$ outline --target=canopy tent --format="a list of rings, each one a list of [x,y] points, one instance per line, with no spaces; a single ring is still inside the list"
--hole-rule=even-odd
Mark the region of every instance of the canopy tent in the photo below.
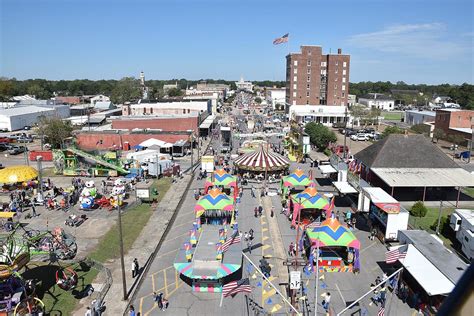
[[[293,206],[292,226],[295,226],[300,210],[305,209],[322,209],[328,211],[331,205],[327,198],[322,195],[317,193],[316,187],[307,187],[304,191],[297,194],[292,195],[290,199]]]
[[[234,211],[234,199],[221,192],[219,189],[215,188],[210,190],[207,194],[200,198],[195,207],[194,210],[196,214],[196,217],[200,217],[204,212],[208,210],[229,211]]]
[[[34,179],[38,177],[38,172],[35,168],[28,166],[10,166],[12,167],[7,167],[1,170],[0,171],[0,183],[5,184],[13,184],[28,181]]]
[[[241,156],[237,158],[234,162],[234,166],[241,170],[256,171],[266,171],[270,172],[284,170],[289,167],[289,161],[284,157],[269,150],[266,150],[262,147],[261,147],[255,151]]]
[[[287,192],[290,188],[301,186],[306,187],[310,186],[312,182],[307,175],[305,175],[303,170],[299,169],[296,169],[295,171],[281,180],[281,188],[284,196]]]
[[[320,248],[327,247],[348,247],[358,249],[360,249],[360,243],[352,232],[349,228],[343,225],[335,218],[329,218],[322,222],[320,226],[310,228],[306,229],[306,233],[311,243],[311,247],[318,247],[318,243]]]
[[[141,143],[139,145],[143,147],[150,147],[154,145],[158,146],[161,148],[170,148],[174,145],[173,144],[165,142],[161,140],[153,138],[149,138]]]
[[[252,139],[250,140],[246,140],[241,144],[239,149],[238,150],[239,153],[243,154],[253,152],[260,147],[266,146],[267,145],[267,141],[266,140],[256,139]]]
[[[217,169],[216,171],[215,169],[213,176],[206,179],[205,188],[205,192],[207,193],[210,187],[215,186],[222,186],[226,188],[233,187],[234,189],[234,195],[237,187],[237,177],[231,175],[224,170],[222,169]]]

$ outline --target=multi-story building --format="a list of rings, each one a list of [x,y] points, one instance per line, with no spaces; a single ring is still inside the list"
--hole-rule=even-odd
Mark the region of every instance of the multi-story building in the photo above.
[[[350,55],[343,55],[340,48],[336,54],[322,54],[322,47],[318,46],[309,46],[303,45],[300,53],[291,53],[287,56],[286,85],[286,101],[287,107],[294,105],[334,105],[343,106],[347,105],[349,86]]]
[[[473,139],[472,138],[474,123],[474,111],[470,110],[450,109],[439,109],[436,111],[435,122],[435,129],[440,129],[444,131],[448,135],[459,135],[463,137],[467,140]]]

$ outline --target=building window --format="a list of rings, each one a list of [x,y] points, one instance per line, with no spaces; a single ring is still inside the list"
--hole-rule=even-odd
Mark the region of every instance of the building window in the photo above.
[[[322,122],[323,124],[327,123],[327,117],[324,116]]]
[[[293,78],[296,83],[297,80],[297,76],[293,76],[295,77]]]
[[[308,68],[307,70],[307,74],[311,74],[311,68]]]
[[[295,60],[294,62],[294,66],[297,66],[298,65],[298,61]]]
[[[345,92],[343,90],[342,94],[342,97],[345,97]]]
[[[344,76],[342,79],[343,84],[344,83],[346,82],[346,78]]]
[[[344,77],[346,74],[346,70],[344,68],[343,73]]]
[[[343,62],[343,66],[344,68],[347,67],[347,62]]]
[[[338,77],[336,77],[335,79],[336,83],[338,81]]]
[[[310,89],[310,84],[307,84],[307,89]]]
[[[297,74],[297,68],[294,69],[294,74]]]
[[[296,105],[296,101],[294,99],[292,105]]]
[[[327,66],[327,62],[321,62],[321,67],[326,67]]]
[[[309,100],[308,101],[307,99],[306,104],[309,105]]]
[[[296,92],[293,92],[293,97],[296,97]]]
[[[310,82],[311,81],[311,77],[309,75],[307,78],[307,82]]]
[[[310,92],[308,91],[307,90],[306,96],[309,97],[310,96]]]
[[[335,84],[334,87],[335,90],[337,90],[337,84]]]
[[[297,84],[294,84],[293,86],[293,90],[294,88],[296,91],[297,88]]]
[[[346,87],[345,85],[342,85],[342,90],[345,91]]]
[[[335,66],[338,66],[338,61],[336,61],[335,64]]]
[[[311,66],[311,62],[309,59],[307,62],[307,66],[310,67]]]
[[[328,72],[324,69],[321,70],[321,75],[326,75],[327,73]]]
[[[336,68],[335,71],[336,75],[338,72],[338,68]]]
[[[154,108],[150,107],[150,114],[153,114],[153,109]]]
[[[330,117],[330,121],[329,121],[331,124],[334,123],[334,117]]]

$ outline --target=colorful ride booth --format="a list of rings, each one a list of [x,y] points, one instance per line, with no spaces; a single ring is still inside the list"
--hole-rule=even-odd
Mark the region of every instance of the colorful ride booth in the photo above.
[[[287,213],[288,218],[292,221],[292,227],[296,227],[298,225],[304,227],[315,221],[320,222],[328,216],[328,212],[332,205],[326,197],[318,193],[315,187],[312,186],[307,188],[302,192],[290,195],[288,202]]]
[[[231,175],[222,169],[218,169],[213,172],[213,174],[206,179],[204,191],[206,195],[211,189],[215,188],[219,188],[223,192],[229,196],[233,196],[235,201],[238,195],[237,177]]]
[[[318,261],[319,272],[358,272],[360,269],[360,243],[350,229],[342,224],[336,218],[332,217],[322,222],[320,225],[311,225],[312,227],[306,229],[303,235],[303,245],[305,253],[311,264],[316,265],[316,258],[319,258]],[[319,256],[316,255],[319,250]]]
[[[237,223],[233,222],[234,216],[234,199],[223,193],[218,188],[213,188],[196,203],[195,210],[195,220],[189,234],[189,239],[183,245],[177,255],[174,266],[179,273],[182,280],[191,286],[194,292],[206,292],[217,293],[222,292],[223,285],[233,278],[235,272],[241,269],[242,263],[242,248]]]
[[[258,181],[262,181],[266,179],[271,182],[282,177],[282,176],[288,172],[289,165],[290,163],[288,159],[266,148],[261,147],[247,154],[242,155],[235,159],[233,163],[235,171],[245,179],[254,179]]]
[[[303,191],[312,184],[314,183],[304,172],[304,171],[300,169],[296,169],[294,172],[287,176],[282,178],[280,183],[280,187],[282,200],[282,205],[286,205],[287,200],[290,194],[298,193]]]

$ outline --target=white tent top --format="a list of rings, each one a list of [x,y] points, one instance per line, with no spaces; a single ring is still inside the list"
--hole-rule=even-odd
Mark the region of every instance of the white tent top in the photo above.
[[[474,175],[461,168],[372,168],[371,170],[387,184],[391,187],[470,187],[474,186]]]
[[[328,165],[319,165],[318,167],[321,171],[324,174],[337,173],[337,170],[333,168],[330,164],[326,164]]]
[[[154,138],[149,138],[151,139],[148,139],[139,144],[141,146],[146,147],[150,147],[154,145],[156,145],[162,148],[169,148],[173,146],[174,145]]]
[[[370,198],[373,203],[390,203],[399,204],[399,202],[382,189],[379,187],[364,187],[363,190],[369,194]]]
[[[424,289],[429,296],[449,294],[453,289],[455,285],[420,252],[413,245],[409,244],[405,259],[399,260],[408,271]]]
[[[343,194],[352,193],[357,193],[358,191],[347,182],[343,181],[339,181],[337,182],[333,182],[333,184],[339,192]]]

